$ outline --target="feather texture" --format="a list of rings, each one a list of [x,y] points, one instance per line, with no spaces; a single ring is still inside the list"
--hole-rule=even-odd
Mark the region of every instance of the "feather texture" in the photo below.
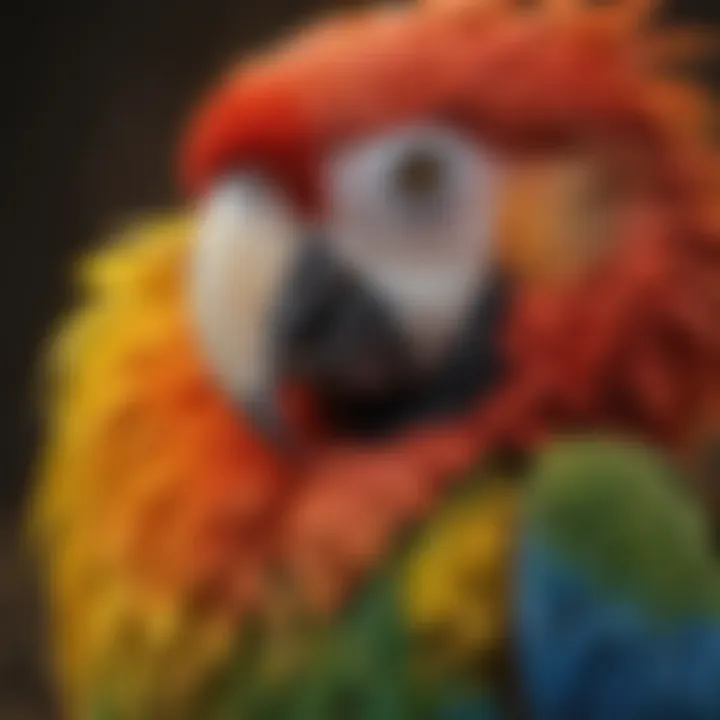
[[[720,711],[720,572],[704,518],[683,490],[675,470],[653,452],[627,443],[593,441],[561,444],[546,451],[531,482],[517,583],[517,624],[523,679],[534,719],[674,717],[703,720],[716,717]]]

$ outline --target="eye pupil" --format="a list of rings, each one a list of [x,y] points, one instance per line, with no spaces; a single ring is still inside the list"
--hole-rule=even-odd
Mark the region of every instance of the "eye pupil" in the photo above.
[[[424,149],[415,149],[404,154],[399,160],[394,173],[394,184],[401,197],[412,202],[425,202],[437,197],[444,183],[444,165],[441,158],[434,152]]]

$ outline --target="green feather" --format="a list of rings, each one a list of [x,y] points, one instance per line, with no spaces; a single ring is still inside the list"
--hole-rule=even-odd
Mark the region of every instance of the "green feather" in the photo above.
[[[669,618],[689,614],[720,614],[720,582],[708,525],[700,509],[682,485],[681,473],[662,455],[637,444],[604,440],[560,442],[543,453],[537,468],[530,478],[529,527],[553,549],[605,589],[637,603],[656,616]]]

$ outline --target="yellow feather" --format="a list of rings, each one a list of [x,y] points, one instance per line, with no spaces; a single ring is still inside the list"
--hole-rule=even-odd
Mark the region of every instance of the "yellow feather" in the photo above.
[[[32,505],[31,537],[44,562],[55,632],[57,674],[69,717],[86,718],[95,702],[110,700],[129,717],[153,715],[154,710],[173,704],[181,708],[201,679],[227,654],[233,638],[232,619],[198,613],[189,608],[182,596],[135,574],[128,562],[128,547],[137,540],[134,519],[153,497],[167,495],[176,476],[166,468],[182,463],[175,455],[147,453],[160,426],[144,413],[133,413],[144,378],[138,366],[171,347],[181,350],[187,332],[182,290],[189,245],[189,222],[183,217],[149,219],[83,260],[79,266],[80,308],[65,321],[50,348],[47,371],[48,441],[40,460],[38,489]]]

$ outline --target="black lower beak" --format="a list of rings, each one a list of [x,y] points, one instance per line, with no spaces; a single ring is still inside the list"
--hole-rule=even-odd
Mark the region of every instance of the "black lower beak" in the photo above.
[[[340,264],[324,246],[313,244],[303,251],[287,283],[275,316],[274,343],[278,372],[287,380],[309,386],[323,396],[370,397],[383,394],[412,374],[412,357],[400,326],[362,282]]]
[[[280,383],[302,386],[312,394],[324,418],[335,432],[354,436],[385,436],[412,424],[458,413],[477,402],[495,386],[503,368],[497,335],[504,319],[509,296],[507,284],[498,277],[471,307],[464,327],[444,360],[430,372],[417,364],[402,326],[368,287],[335,259],[330,249],[316,242],[303,250],[290,274],[275,311],[273,343],[275,365]],[[273,406],[262,405],[259,413],[277,434],[278,423]]]

